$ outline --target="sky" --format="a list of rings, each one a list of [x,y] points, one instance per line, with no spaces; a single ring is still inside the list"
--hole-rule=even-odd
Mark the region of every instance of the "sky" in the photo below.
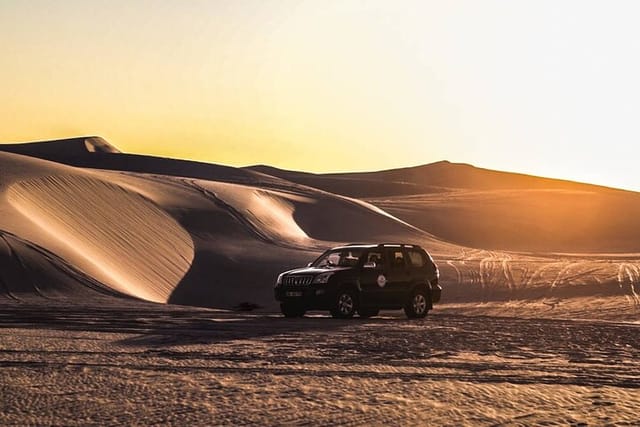
[[[399,1],[181,0],[70,0],[42,1],[0,0],[0,142],[17,142],[99,134],[123,151],[197,160],[237,166],[259,164],[316,172],[379,170],[447,160],[489,168],[595,183],[640,191],[640,169],[637,165],[640,125],[640,1],[493,0]]]

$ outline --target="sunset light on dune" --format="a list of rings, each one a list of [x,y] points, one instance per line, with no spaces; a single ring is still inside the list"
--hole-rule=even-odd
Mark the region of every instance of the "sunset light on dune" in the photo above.
[[[284,168],[317,172],[367,170],[403,167],[446,159],[485,167],[569,179],[640,190],[640,170],[634,165],[640,132],[635,114],[640,110],[640,31],[637,25],[640,6],[634,1],[401,1],[73,1],[3,1],[0,5],[0,47],[4,57],[0,71],[0,142],[52,139],[80,135],[100,135],[124,151],[235,165],[268,164]]]
[[[640,0],[0,0],[0,426],[44,425],[229,426],[243,425],[464,426],[640,426],[640,169],[637,164],[640,135]]]

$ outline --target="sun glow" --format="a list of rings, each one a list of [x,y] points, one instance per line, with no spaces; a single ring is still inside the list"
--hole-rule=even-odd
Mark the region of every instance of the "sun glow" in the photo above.
[[[540,1],[405,1],[343,1],[313,2],[285,1],[135,1],[4,2],[0,8],[0,45],[4,58],[0,73],[0,140],[7,142],[96,134],[101,135],[124,151],[193,159],[236,165],[264,163],[287,168],[315,171],[366,170],[406,166],[446,159],[487,167],[598,183],[640,190],[640,171],[634,164],[640,131],[636,118],[640,105],[640,30],[636,24],[640,6],[636,2]]]

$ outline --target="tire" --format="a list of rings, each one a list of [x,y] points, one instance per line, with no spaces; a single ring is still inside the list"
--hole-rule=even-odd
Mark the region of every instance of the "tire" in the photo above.
[[[335,299],[333,308],[331,309],[331,313],[332,317],[336,318],[347,319],[353,317],[357,310],[357,300],[356,295],[354,291],[350,289],[343,289],[338,292]]]
[[[404,308],[405,313],[407,317],[411,319],[420,318],[425,318],[429,310],[429,300],[430,296],[427,290],[423,287],[419,287],[412,293],[410,298]]]
[[[373,317],[378,315],[380,310],[377,308],[369,308],[365,309],[359,309],[358,311],[360,319],[361,318],[368,318]]]
[[[306,312],[305,308],[299,305],[288,303],[281,303],[280,305],[281,311],[285,318],[290,318],[303,317]]]

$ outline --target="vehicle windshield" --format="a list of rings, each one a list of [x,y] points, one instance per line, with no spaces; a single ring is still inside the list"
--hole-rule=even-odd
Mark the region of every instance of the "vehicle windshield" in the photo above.
[[[312,263],[311,267],[324,268],[328,268],[337,266],[344,267],[350,267],[357,266],[364,251],[361,249],[338,249],[326,253]]]

